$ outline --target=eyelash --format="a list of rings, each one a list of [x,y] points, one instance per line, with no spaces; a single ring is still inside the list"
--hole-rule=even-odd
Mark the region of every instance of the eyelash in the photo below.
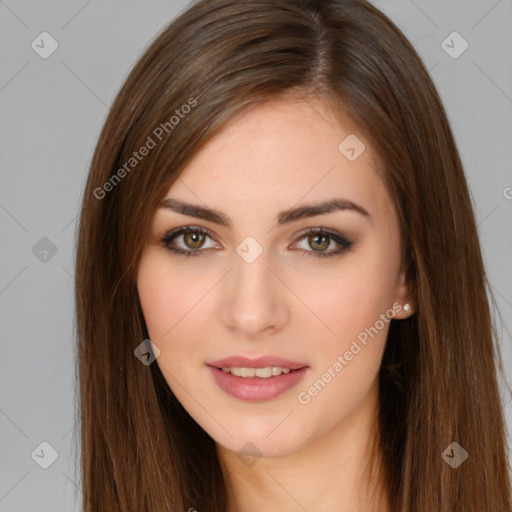
[[[311,228],[298,239],[299,241],[310,236],[320,235],[328,238],[334,241],[338,244],[338,248],[329,252],[314,251],[310,251],[299,249],[300,252],[304,253],[308,256],[315,257],[332,257],[343,253],[351,249],[354,243],[339,234],[327,231],[321,228]],[[177,248],[171,246],[171,242],[180,235],[188,233],[193,233],[204,234],[211,238],[209,231],[202,228],[195,228],[191,226],[187,226],[170,232],[160,238],[160,240],[163,246],[172,253],[186,257],[202,255],[206,250],[185,250]]]

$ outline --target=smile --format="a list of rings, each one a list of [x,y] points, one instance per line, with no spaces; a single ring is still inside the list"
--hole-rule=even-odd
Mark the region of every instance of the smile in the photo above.
[[[269,378],[274,376],[278,376],[282,374],[287,374],[291,371],[289,368],[275,367],[277,366],[272,367],[268,366],[269,367],[257,368],[235,367],[225,367],[221,368],[224,372],[229,373],[233,375],[245,378],[250,377]]]
[[[213,376],[216,383],[221,390],[233,397],[247,401],[265,401],[275,398],[289,390],[298,384],[311,369],[307,366],[294,370],[286,368],[278,367],[246,368],[248,367],[227,367],[219,368],[207,365]]]

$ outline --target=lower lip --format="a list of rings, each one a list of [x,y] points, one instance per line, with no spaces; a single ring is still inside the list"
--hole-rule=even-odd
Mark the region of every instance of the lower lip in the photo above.
[[[208,366],[214,377],[216,382],[221,389],[228,394],[236,398],[249,401],[265,401],[276,397],[290,389],[303,379],[310,367],[305,367],[300,369],[291,371],[287,374],[283,374],[269,378],[249,377],[239,377],[212,366]]]

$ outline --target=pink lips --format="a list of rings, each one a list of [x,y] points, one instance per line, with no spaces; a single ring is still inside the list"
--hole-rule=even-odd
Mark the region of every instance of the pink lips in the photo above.
[[[295,386],[311,369],[306,364],[287,360],[272,356],[264,356],[253,360],[240,356],[234,356],[229,358],[213,361],[207,364],[218,386],[226,393],[236,398],[249,401],[265,401],[276,397]],[[289,373],[267,378],[253,377],[239,377],[223,371],[222,367],[244,367],[248,368],[269,367],[274,366],[292,369]]]

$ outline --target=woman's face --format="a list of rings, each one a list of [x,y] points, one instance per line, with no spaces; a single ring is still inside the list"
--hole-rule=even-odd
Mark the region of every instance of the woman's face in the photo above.
[[[155,214],[151,237],[138,271],[138,291],[150,338],[161,352],[156,361],[173,393],[198,424],[223,448],[237,452],[249,443],[265,456],[288,455],[344,427],[362,411],[368,411],[377,401],[377,377],[391,319],[408,316],[400,307],[409,300],[408,289],[400,270],[400,232],[394,208],[374,165],[371,147],[363,135],[335,119],[320,100],[279,99],[245,112],[200,151],[165,195],[169,202]],[[347,208],[332,207],[319,214],[309,207],[336,201]],[[191,251],[190,257],[173,251]],[[232,368],[229,373],[216,367]],[[322,227],[324,234],[314,234]],[[253,361],[235,360],[242,357]]]

